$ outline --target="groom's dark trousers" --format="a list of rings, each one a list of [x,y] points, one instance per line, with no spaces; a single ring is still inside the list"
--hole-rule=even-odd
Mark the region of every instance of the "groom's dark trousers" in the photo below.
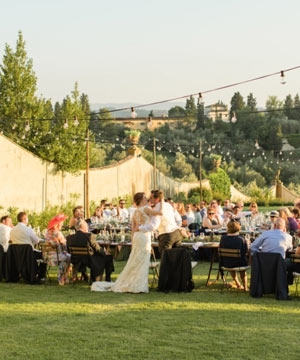
[[[171,233],[165,233],[158,236],[158,245],[159,253],[162,254],[163,250],[168,249],[179,246],[181,245],[182,237],[181,233],[180,233],[179,229],[178,229]]]

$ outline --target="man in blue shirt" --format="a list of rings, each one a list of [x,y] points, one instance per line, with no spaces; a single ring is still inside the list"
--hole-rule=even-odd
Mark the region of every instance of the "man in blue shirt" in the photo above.
[[[293,247],[292,242],[292,236],[286,233],[286,225],[284,219],[279,218],[275,221],[273,230],[266,231],[261,234],[251,245],[251,252],[253,253],[258,251],[274,253],[280,253],[284,260],[285,256],[287,250],[292,250]]]

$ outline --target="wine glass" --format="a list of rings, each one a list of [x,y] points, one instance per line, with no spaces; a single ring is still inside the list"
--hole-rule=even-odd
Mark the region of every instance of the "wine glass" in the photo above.
[[[205,235],[202,231],[200,234],[200,240],[203,241],[204,241],[205,237]]]
[[[251,238],[249,233],[246,233],[245,235],[245,239],[247,242],[248,243],[249,243]]]

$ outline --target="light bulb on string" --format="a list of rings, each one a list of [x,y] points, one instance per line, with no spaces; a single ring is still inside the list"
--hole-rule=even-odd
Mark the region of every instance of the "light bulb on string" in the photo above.
[[[65,118],[63,128],[66,129],[68,129],[68,120],[66,119]]]
[[[294,153],[291,152],[288,154],[292,155]]]
[[[256,155],[254,151],[252,154],[254,157]]]
[[[286,84],[286,80],[285,76],[284,71],[281,71],[280,74],[280,82],[282,85]]]
[[[279,154],[282,155],[282,151],[280,151]]]
[[[24,136],[20,137],[24,140],[25,138],[25,134],[22,135]]]
[[[74,125],[77,126],[79,125],[79,122],[77,116],[75,116],[74,119]]]
[[[198,105],[203,104],[203,97],[201,91],[198,95],[198,99],[197,103]]]
[[[260,147],[257,139],[255,143],[255,148],[257,149],[261,148]]]
[[[137,117],[137,114],[134,108],[135,107],[131,107],[131,118],[133,118],[133,119]]]
[[[12,127],[13,131],[16,127],[16,124],[14,123]]]
[[[29,121],[27,121],[25,127],[25,129],[24,129],[27,133],[30,129],[30,126]]]
[[[234,111],[233,113],[233,117],[232,115],[231,121],[232,123],[236,123],[237,121],[236,113]]]

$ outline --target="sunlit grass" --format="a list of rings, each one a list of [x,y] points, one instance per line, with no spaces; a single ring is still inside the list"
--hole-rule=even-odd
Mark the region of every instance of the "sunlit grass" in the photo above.
[[[247,294],[234,289],[222,291],[221,283],[205,288],[208,264],[204,263],[196,267],[194,274],[196,289],[191,293],[159,293],[153,288],[149,294],[133,294],[91,293],[86,283],[59,287],[55,280],[55,272],[52,273],[53,283],[41,286],[32,286],[24,284],[1,284],[0,315],[0,332],[1,340],[0,359],[275,359],[299,359],[298,350],[300,307],[299,299],[295,298],[289,302],[276,301],[273,296],[255,300]],[[116,273],[120,272],[125,263],[116,263]]]

